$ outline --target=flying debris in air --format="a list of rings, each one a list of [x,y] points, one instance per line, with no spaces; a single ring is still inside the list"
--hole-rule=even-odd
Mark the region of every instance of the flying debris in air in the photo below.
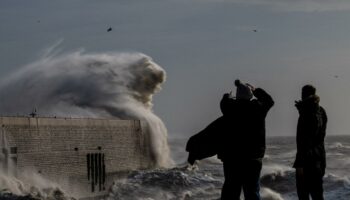
[[[107,32],[111,32],[112,31],[112,27],[109,27],[107,30]]]

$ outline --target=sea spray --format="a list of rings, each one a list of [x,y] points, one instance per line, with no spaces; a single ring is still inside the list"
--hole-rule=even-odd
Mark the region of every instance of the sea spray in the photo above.
[[[48,116],[75,117],[83,117],[104,118],[113,117],[121,119],[139,119],[145,122],[145,126],[146,134],[150,143],[152,158],[154,158],[154,166],[161,167],[168,167],[172,165],[172,161],[169,155],[169,150],[167,142],[167,131],[165,126],[161,119],[152,112],[152,98],[155,93],[161,89],[161,84],[165,81],[166,75],[164,70],[149,57],[140,53],[106,53],[86,54],[79,51],[76,52],[53,56],[47,55],[36,62],[26,66],[13,74],[6,77],[0,84],[0,113],[3,115],[15,115],[20,114],[25,115],[29,113],[34,109],[39,115]]]
[[[32,171],[27,170],[21,172],[22,181],[11,175],[7,175],[0,170],[0,199],[10,200],[21,199],[32,200],[74,200],[74,198],[70,197],[56,184],[46,179],[40,175]]]
[[[10,150],[6,131],[2,128],[4,127],[0,127],[0,171],[5,174],[8,175],[12,176],[16,176],[16,173],[14,159],[16,159],[11,153],[11,148]]]

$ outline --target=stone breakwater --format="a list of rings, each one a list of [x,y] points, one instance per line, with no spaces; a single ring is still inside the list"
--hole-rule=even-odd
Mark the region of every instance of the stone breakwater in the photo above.
[[[143,133],[141,122],[137,120],[92,119],[51,118],[7,117],[0,117],[0,125],[1,165],[1,170],[6,173],[8,177],[16,177],[17,179],[25,182],[26,177],[26,173],[34,173],[46,180],[57,184],[65,191],[75,197],[95,196],[107,193],[108,188],[119,174],[134,170],[147,169],[156,166],[150,155],[149,138]]]

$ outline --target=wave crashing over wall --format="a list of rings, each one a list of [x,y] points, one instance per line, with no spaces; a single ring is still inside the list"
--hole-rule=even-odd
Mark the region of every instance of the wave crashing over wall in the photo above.
[[[158,167],[169,167],[172,163],[167,142],[167,131],[165,126],[161,119],[152,112],[152,98],[155,93],[161,89],[161,84],[165,81],[166,75],[165,71],[149,57],[140,53],[106,53],[86,54],[79,51],[61,55],[49,55],[23,68],[2,80],[0,84],[0,113],[3,115],[27,115],[35,109],[39,115],[43,116],[107,118],[112,117],[120,119],[139,119],[145,122],[144,127],[145,132],[148,136],[152,157],[154,161],[154,165]]]

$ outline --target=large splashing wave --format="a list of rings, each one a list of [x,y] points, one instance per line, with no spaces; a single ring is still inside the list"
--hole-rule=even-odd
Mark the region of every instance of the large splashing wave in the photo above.
[[[62,190],[59,185],[48,180],[43,177],[35,172],[28,170],[24,171],[21,171],[22,180],[19,180],[13,176],[9,176],[3,173],[0,173],[0,199],[3,200],[62,200],[74,200],[74,198],[68,196],[67,193]]]
[[[166,167],[170,166],[172,162],[169,155],[169,150],[167,142],[167,131],[165,126],[161,119],[152,112],[152,96],[161,89],[161,84],[165,81],[166,75],[164,70],[149,57],[140,53],[105,53],[87,54],[80,51],[61,55],[46,56],[36,62],[26,66],[18,71],[2,80],[0,86],[0,100],[1,98],[0,111],[1,115],[22,115],[30,113],[34,108],[39,115],[48,116],[71,117],[82,117],[105,118],[112,117],[122,119],[139,119],[145,122],[145,131],[149,138],[152,156],[156,166],[161,167]]]

